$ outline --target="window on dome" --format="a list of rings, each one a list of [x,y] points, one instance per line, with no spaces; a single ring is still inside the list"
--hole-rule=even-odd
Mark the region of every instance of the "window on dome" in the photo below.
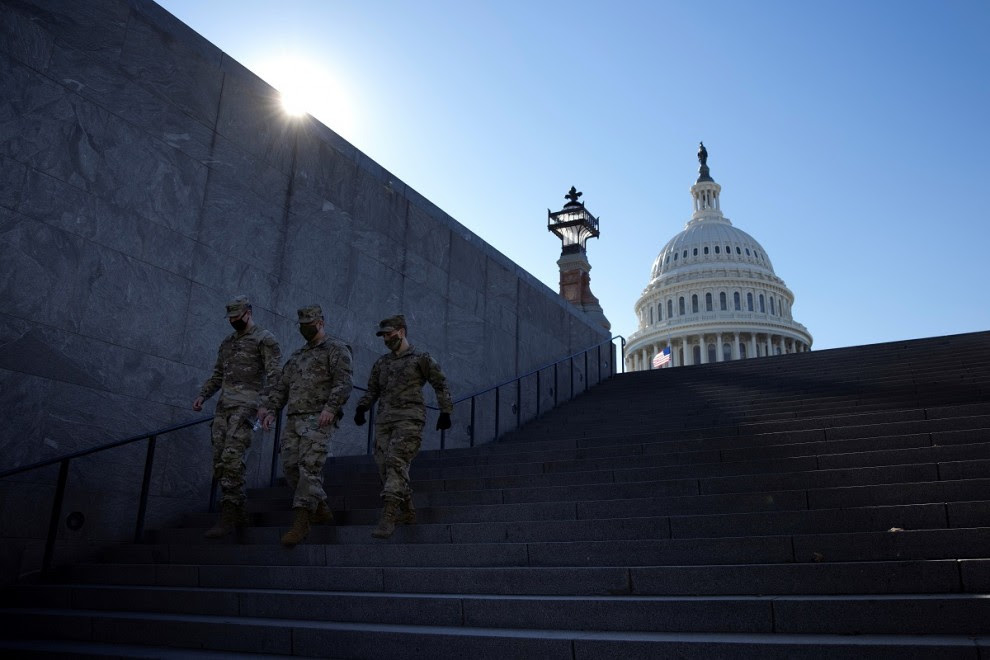
[[[741,250],[737,245],[736,250],[737,255],[741,255]]]
[[[669,319],[673,317],[673,301],[672,299],[668,299],[667,304],[667,318]]]
[[[759,294],[759,300],[760,312],[762,313],[766,313],[765,298],[763,294]]]
[[[709,247],[707,246],[706,245],[703,249],[704,254],[707,255],[709,254]]]
[[[699,313],[699,302],[697,294],[692,294],[692,313]]]
[[[663,320],[663,316],[662,311],[663,307],[662,303],[658,303],[657,310],[657,318],[658,322]]]
[[[688,254],[688,251],[685,249],[683,252],[682,256],[683,258],[687,258]]]
[[[693,251],[693,256],[698,256],[698,248],[694,248]]]
[[[770,306],[771,314],[776,315],[775,306],[774,302],[775,300],[772,296],[770,299]]]
[[[654,308],[650,307],[649,320],[650,325],[652,325],[654,322],[653,309]]]
[[[753,295],[750,291],[747,294],[747,307],[748,311],[754,311],[754,304]]]
[[[747,247],[745,251],[747,256],[750,256],[750,251]]]
[[[734,310],[739,311],[741,310],[741,299],[739,291],[733,293],[734,305]]]
[[[715,246],[714,250],[715,252],[715,254],[720,254],[720,246]]]
[[[712,294],[709,292],[705,294],[706,300],[706,311],[710,312],[713,311],[713,299]]]
[[[677,261],[678,259],[678,254],[676,253],[674,253],[673,258],[674,256],[674,261]]]
[[[726,255],[727,254],[731,254],[731,247],[727,245],[725,248]]]
[[[679,315],[683,315],[686,313],[685,310],[685,299],[683,296],[679,298]]]
[[[720,311],[727,311],[727,298],[725,292],[720,292],[719,296],[720,302]]]

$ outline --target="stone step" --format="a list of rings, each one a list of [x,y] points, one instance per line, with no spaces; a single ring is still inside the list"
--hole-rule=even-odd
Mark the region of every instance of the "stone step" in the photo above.
[[[111,612],[117,611],[364,623],[517,629],[587,629],[613,631],[838,634],[907,634],[990,635],[990,597],[984,594],[910,594],[855,596],[813,595],[761,596],[511,596],[491,594],[411,594],[395,592],[356,592],[305,590],[190,588],[184,587],[72,585],[58,586],[32,586],[18,588],[15,594],[22,608],[49,608]]]
[[[659,538],[712,538],[736,536],[823,532],[885,531],[892,528],[911,529],[933,529],[990,526],[990,501],[937,504],[867,507],[826,510],[807,510],[655,517],[439,524],[422,524],[398,527],[390,542],[405,543],[445,543],[566,541]],[[276,544],[284,530],[292,523],[287,511],[277,525],[248,527],[219,540],[204,540],[203,533],[208,526],[171,528],[154,532],[148,541],[161,544],[235,543],[244,544]],[[367,543],[372,525],[339,525],[333,526],[315,526],[308,542],[346,544]]]
[[[26,660],[37,659],[47,659],[63,657],[78,659],[90,658],[104,660],[109,658],[120,659],[191,660],[243,660],[245,653],[213,650],[174,648],[101,642],[65,641],[46,639],[0,639],[0,656]],[[285,660],[295,657],[290,655],[259,653],[250,653],[251,660]]]
[[[335,566],[631,566],[899,560],[906,559],[981,558],[990,544],[990,527],[868,532],[792,534],[755,536],[641,539],[620,539],[604,541],[532,542],[524,543],[375,543],[369,538],[367,544],[309,543],[301,544],[290,551],[276,545],[166,544],[125,545],[106,550],[105,560],[118,563],[252,564]],[[331,528],[325,535],[334,535]]]
[[[760,450],[770,454],[794,447],[788,456],[860,452],[888,448],[902,448],[901,443],[909,443],[908,447],[990,443],[990,416],[974,419],[972,426],[956,420],[936,420],[870,427],[871,433],[861,432],[862,427],[852,427],[840,433],[834,429],[819,429],[748,436],[718,437],[678,441],[653,437],[618,437],[605,444],[579,447],[558,447],[533,451],[502,452],[494,454],[439,456],[435,454],[416,457],[412,470],[414,475],[437,473],[444,468],[536,463],[570,463],[584,461],[597,461],[610,469],[623,466],[613,462],[627,460],[635,456],[668,457],[668,462],[695,462],[724,460],[735,455],[760,457]],[[364,460],[328,464],[326,472],[331,481],[349,483],[377,478],[377,468],[369,456]]]
[[[821,658],[823,648],[827,648],[829,659],[890,658],[904,659],[967,658],[978,660],[981,646],[987,643],[983,638],[964,635],[856,635],[769,633],[720,633],[617,631],[583,630],[579,628],[553,629],[512,629],[453,626],[352,623],[277,618],[237,617],[184,614],[151,614],[111,611],[40,609],[23,608],[6,612],[9,624],[20,638],[46,640],[54,639],[169,646],[181,648],[289,654],[310,657],[325,657],[329,649],[339,658],[389,657],[434,659],[438,657],[504,658],[527,657],[567,660],[604,657],[645,658],[651,657],[708,658],[716,657]]]
[[[966,479],[962,480],[919,482],[897,482],[889,484],[738,493],[577,501],[558,501],[465,506],[425,506],[420,495],[414,495],[420,524],[479,523],[629,518],[632,512],[638,517],[751,513],[774,511],[796,511],[808,509],[846,509],[862,507],[950,503],[949,514],[967,521],[986,515],[979,504],[963,507],[966,502],[980,503],[990,488],[990,479]],[[375,501],[371,508],[342,510],[344,502],[330,498],[337,525],[370,525],[377,521],[380,511],[380,501]],[[292,524],[289,500],[285,499],[281,510],[267,510],[252,514],[252,524],[260,527]],[[217,514],[199,513],[185,515],[184,526],[204,529],[213,525]]]
[[[368,567],[226,564],[221,565],[138,563],[81,563],[63,568],[64,579],[70,582],[113,585],[146,585],[218,588],[307,589],[339,591],[472,594],[485,593],[509,595],[746,595],[961,593],[990,593],[990,559],[895,560],[875,562],[820,562],[802,563],[623,567],[613,566],[553,567]]]

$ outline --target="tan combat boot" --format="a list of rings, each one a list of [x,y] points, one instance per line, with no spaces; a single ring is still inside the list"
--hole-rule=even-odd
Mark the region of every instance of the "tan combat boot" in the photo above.
[[[244,511],[235,505],[228,503],[223,503],[220,516],[216,524],[204,533],[204,537],[214,539],[221,538],[231,533],[238,526],[242,523],[241,517]]]
[[[332,512],[325,501],[322,501],[318,506],[315,512],[310,517],[310,522],[313,524],[330,524],[334,522],[334,517]]]
[[[372,533],[373,537],[382,539],[390,537],[394,532],[397,513],[398,512],[399,500],[389,498],[385,498],[382,516],[377,527]]]
[[[310,530],[310,512],[306,509],[301,507],[293,508],[294,514],[294,519],[292,528],[281,537],[281,541],[282,545],[288,548],[293,548],[307,536]]]
[[[399,503],[397,515],[395,519],[395,524],[414,525],[417,521],[417,517],[416,510],[413,504],[410,496]]]

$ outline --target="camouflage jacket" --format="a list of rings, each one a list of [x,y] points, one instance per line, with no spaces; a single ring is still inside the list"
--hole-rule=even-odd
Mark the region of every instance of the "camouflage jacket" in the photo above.
[[[203,385],[198,395],[205,400],[221,389],[223,390],[217,407],[226,408],[240,406],[255,407],[279,378],[280,348],[273,334],[256,325],[239,335],[235,332],[226,337],[221,343],[212,375]]]
[[[350,347],[328,336],[319,345],[311,346],[307,343],[292,354],[282,369],[281,376],[263,405],[270,410],[276,411],[288,404],[288,414],[320,413],[323,409],[339,415],[352,390],[352,364]]]
[[[424,383],[429,382],[435,391],[441,412],[451,413],[453,408],[452,400],[445,377],[436,361],[427,352],[421,352],[410,346],[407,351],[397,356],[392,351],[380,357],[373,366],[368,384],[368,392],[358,401],[358,406],[368,408],[377,400],[376,424],[411,419],[425,422],[425,408],[422,390]]]

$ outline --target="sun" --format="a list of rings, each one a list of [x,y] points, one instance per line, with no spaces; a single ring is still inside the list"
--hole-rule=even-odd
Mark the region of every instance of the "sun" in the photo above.
[[[340,82],[339,76],[332,75],[328,69],[307,58],[291,55],[283,55],[267,61],[258,73],[280,92],[283,109],[290,116],[301,116],[308,113],[339,134],[349,134],[354,127],[350,96]]]

